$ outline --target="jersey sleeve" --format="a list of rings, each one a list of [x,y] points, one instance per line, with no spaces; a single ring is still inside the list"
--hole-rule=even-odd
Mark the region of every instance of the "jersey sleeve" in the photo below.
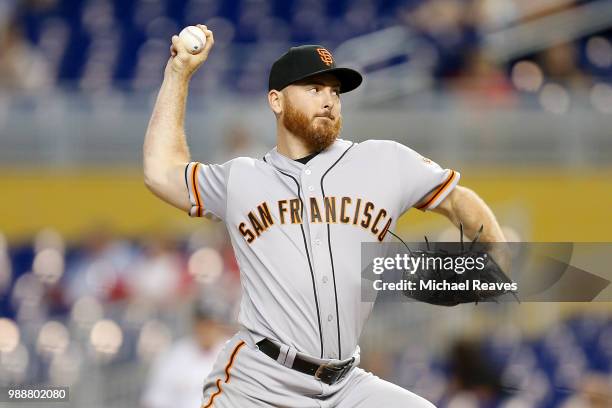
[[[457,170],[443,168],[431,160],[422,156],[415,151],[401,144],[396,144],[400,184],[402,192],[402,213],[406,211],[410,208],[418,204],[418,209],[424,211],[430,210],[436,208],[457,185],[460,178],[460,174]],[[432,195],[425,203],[420,202],[431,193]]]
[[[199,162],[191,162],[186,165],[185,170],[185,181],[189,195],[191,206],[188,214],[192,217],[205,217],[216,220],[221,220],[225,218],[227,195],[227,185],[229,178],[229,174],[232,161],[221,164],[203,164]]]

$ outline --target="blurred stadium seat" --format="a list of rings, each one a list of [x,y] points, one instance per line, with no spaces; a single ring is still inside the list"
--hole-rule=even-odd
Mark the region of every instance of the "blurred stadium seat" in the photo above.
[[[520,28],[522,23],[536,25],[546,17],[579,7],[586,8],[606,1],[584,1],[534,2],[531,6],[518,2],[435,0],[425,2],[413,0],[334,2],[311,0],[280,1],[262,0],[236,0],[220,2],[215,0],[186,0],[174,1],[67,0],[59,1],[18,2],[13,11],[15,22],[23,30],[28,42],[41,49],[52,67],[50,75],[57,81],[66,83],[110,77],[106,85],[140,89],[143,62],[133,55],[147,55],[152,41],[160,40],[166,46],[153,53],[150,70],[160,72],[155,55],[165,57],[170,36],[177,33],[182,26],[205,21],[215,30],[217,43],[239,50],[245,47],[264,49],[274,43],[277,50],[294,43],[322,43],[333,49],[352,38],[396,26],[411,29],[411,37],[420,38],[434,47],[437,61],[431,72],[446,87],[484,73],[472,70],[475,63],[488,63],[492,71],[514,81],[514,91],[526,97],[541,87],[524,87],[525,76],[538,75],[536,69],[543,69],[546,81],[560,82],[564,87],[586,87],[595,82],[609,83],[612,75],[612,46],[610,40],[610,21],[603,22],[597,32],[563,36],[548,44],[529,47],[530,38],[524,38],[525,50],[509,58],[496,57],[485,52],[490,36],[511,27]],[[227,84],[237,83],[252,68],[240,58],[234,58],[223,78]],[[533,69],[511,75],[515,65],[525,60],[536,65]],[[276,53],[270,53],[262,58],[262,68],[268,67]],[[260,83],[247,90],[262,91],[266,83]],[[104,61],[103,72],[95,71],[96,62]],[[611,91],[607,89],[604,93],[608,101]],[[243,52],[233,52],[234,57],[238,57]],[[484,53],[470,52],[483,49]],[[153,80],[148,86],[156,87]],[[398,61],[386,61],[392,65]],[[11,16],[10,9],[4,13]]]

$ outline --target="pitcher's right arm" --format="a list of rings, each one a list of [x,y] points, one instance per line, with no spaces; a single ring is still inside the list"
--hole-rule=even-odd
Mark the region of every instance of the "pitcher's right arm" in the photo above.
[[[206,42],[204,49],[199,53],[194,55],[190,54],[178,36],[173,36],[170,51],[171,55],[165,68],[163,81],[146,132],[143,148],[143,164],[145,185],[159,198],[180,209],[188,212],[191,207],[188,192],[185,185],[185,167],[191,160],[184,129],[184,122],[186,102],[190,78],[208,57],[210,51],[214,43],[213,33],[204,25],[197,26],[205,32]]]

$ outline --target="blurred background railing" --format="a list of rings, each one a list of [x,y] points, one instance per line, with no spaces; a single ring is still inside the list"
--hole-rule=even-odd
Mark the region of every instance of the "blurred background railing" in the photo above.
[[[392,103],[375,106],[360,106],[359,99],[368,97],[362,92],[347,97],[343,137],[358,141],[374,138],[397,140],[424,154],[434,156],[438,162],[456,165],[552,165],[561,167],[608,166],[612,155],[612,116],[601,113],[584,104],[584,95],[577,95],[571,111],[559,116],[543,111],[525,107],[494,108],[487,106],[467,106],[450,93],[421,94],[416,106]],[[50,167],[112,165],[140,166],[144,133],[151,110],[151,95],[110,94],[103,98],[77,93],[54,92],[37,98],[26,97],[14,100],[1,115],[5,118],[0,124],[1,147],[0,162],[4,165],[28,166],[32,163]],[[186,124],[192,156],[203,161],[222,160],[236,154],[247,154],[251,148],[258,154],[266,153],[264,147],[274,146],[274,121],[264,98],[238,98],[223,94],[205,95],[194,94],[192,98]]]

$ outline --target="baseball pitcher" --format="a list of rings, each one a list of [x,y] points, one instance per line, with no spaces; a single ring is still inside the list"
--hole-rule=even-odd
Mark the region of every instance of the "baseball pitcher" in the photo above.
[[[460,172],[443,168],[400,143],[384,140],[370,140],[360,143],[338,138],[342,125],[341,95],[359,87],[363,77],[355,70],[339,67],[330,51],[319,45],[292,47],[270,67],[268,103],[276,119],[276,146],[262,158],[239,157],[222,164],[205,164],[191,159],[184,131],[185,107],[190,78],[208,57],[214,43],[213,33],[205,25],[199,25],[207,37],[204,51],[192,56],[178,37],[174,36],[161,88],[147,130],[144,145],[144,174],[146,186],[158,197],[194,217],[221,219],[226,225],[241,272],[242,292],[239,319],[241,329],[224,347],[203,387],[202,408],[292,407],[299,408],[433,407],[429,401],[359,368],[359,337],[373,304],[361,301],[360,247],[362,242],[386,242],[401,215],[411,208],[441,213],[457,226],[461,221],[469,238],[484,224],[481,242],[504,242],[504,237],[492,212],[474,192],[458,185]]]

